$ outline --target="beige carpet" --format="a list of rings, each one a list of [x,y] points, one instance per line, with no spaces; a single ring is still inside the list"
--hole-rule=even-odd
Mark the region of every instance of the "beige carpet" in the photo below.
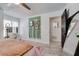
[[[61,42],[56,41],[52,41],[49,46],[42,46],[44,47],[43,56],[61,56],[63,52],[62,53]]]
[[[44,44],[36,42],[30,42],[34,45],[41,46],[43,49],[42,56],[62,56],[63,54],[63,52],[61,51],[63,51],[61,47],[61,42],[57,41],[51,41],[49,45]]]

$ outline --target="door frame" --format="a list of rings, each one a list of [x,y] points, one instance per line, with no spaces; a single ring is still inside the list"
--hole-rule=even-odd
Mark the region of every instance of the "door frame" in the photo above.
[[[51,20],[57,19],[62,17],[60,16],[53,16],[55,17],[50,17],[49,20],[49,35],[50,39],[49,37],[49,43],[51,40]]]

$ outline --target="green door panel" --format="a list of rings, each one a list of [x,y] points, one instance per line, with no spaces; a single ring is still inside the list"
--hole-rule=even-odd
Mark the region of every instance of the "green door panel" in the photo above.
[[[42,17],[39,16],[35,17],[29,18],[29,38],[37,38],[35,39],[39,38],[40,40],[41,36],[41,26],[40,28],[41,22],[41,18]]]

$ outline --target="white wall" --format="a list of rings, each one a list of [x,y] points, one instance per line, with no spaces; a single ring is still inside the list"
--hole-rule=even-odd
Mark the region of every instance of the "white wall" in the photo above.
[[[4,37],[3,36],[3,24],[2,26],[3,22],[3,17],[4,13],[3,15],[3,9],[0,8],[0,38]]]
[[[75,34],[79,32],[79,22],[78,22],[75,28],[72,32],[70,36],[67,38],[65,42],[63,51],[71,55],[74,55],[79,39],[75,36],[77,35]],[[69,12],[70,16],[76,12],[79,11],[79,4],[75,3],[76,4],[72,3],[74,4],[69,4],[65,7],[69,9]],[[79,14],[77,14],[74,18],[73,20],[79,20]]]
[[[75,12],[79,11],[79,3],[71,3],[69,4],[66,5],[68,6],[64,7],[69,9],[69,14],[70,16],[74,14]],[[73,18],[75,19],[79,19],[79,14],[78,14]]]
[[[20,33],[22,36],[23,38],[24,36],[24,39],[30,40],[43,43],[48,44],[49,44],[49,40],[50,36],[49,31],[50,30],[49,26],[50,28],[49,23],[49,18],[52,17],[57,16],[61,16],[61,15],[63,11],[61,10],[59,10],[59,11],[47,13],[45,14],[36,15],[27,17],[23,19],[24,18],[21,19],[20,24],[21,28],[20,26]],[[36,17],[37,16],[41,16],[41,39],[40,40],[30,39],[29,36],[29,31],[28,18],[32,17]]]

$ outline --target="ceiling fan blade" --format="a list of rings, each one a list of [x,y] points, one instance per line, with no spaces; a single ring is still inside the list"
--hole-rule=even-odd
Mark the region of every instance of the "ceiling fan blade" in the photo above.
[[[31,10],[31,9],[28,5],[24,3],[20,3],[21,5],[29,10]]]

